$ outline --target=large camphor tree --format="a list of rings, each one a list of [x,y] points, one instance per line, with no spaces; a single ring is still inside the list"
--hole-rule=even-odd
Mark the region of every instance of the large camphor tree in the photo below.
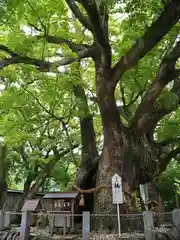
[[[85,0],[43,1],[26,0],[19,3],[9,4],[10,14],[2,26],[2,33],[0,49],[1,54],[0,67],[3,77],[3,71],[19,71],[28,65],[34,66],[39,71],[47,77],[47,73],[53,73],[55,78],[58,74],[69,74],[71,86],[77,99],[81,99],[79,106],[83,113],[80,118],[82,145],[82,161],[78,169],[77,184],[82,188],[87,188],[103,186],[94,196],[94,212],[114,213],[115,209],[112,203],[111,184],[111,179],[115,172],[122,176],[124,192],[131,193],[134,186],[140,183],[150,182],[164,170],[172,157],[180,153],[180,149],[175,147],[176,137],[158,143],[156,131],[160,123],[169,114],[178,109],[180,100],[179,61],[180,51],[179,30],[180,4],[179,0],[168,1],[166,4],[150,0],[140,3],[134,0],[126,1]],[[83,71],[88,67],[95,82],[96,93],[95,100],[98,106],[101,118],[103,137],[103,144],[101,156],[98,156],[93,125],[93,117],[90,113],[85,90],[88,85],[88,79],[86,75],[86,84],[82,85],[83,77]],[[170,99],[170,103],[166,104],[164,99]],[[42,55],[38,53],[42,48]],[[81,77],[81,81],[75,81]],[[164,157],[164,148],[166,152]]]

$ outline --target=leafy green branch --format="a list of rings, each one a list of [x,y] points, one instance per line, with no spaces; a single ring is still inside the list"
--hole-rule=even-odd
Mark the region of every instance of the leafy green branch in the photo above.
[[[179,20],[180,12],[180,2],[175,0],[176,1],[168,1],[168,2],[159,16],[156,21],[153,22],[150,28],[148,28],[142,37],[138,39],[132,48],[128,51],[126,55],[121,57],[121,58],[115,65],[112,70],[113,74],[113,82],[115,86],[119,80],[123,75],[126,71],[133,67],[151,50],[155,47],[158,43],[168,32]]]
[[[87,13],[92,26],[92,33],[94,37],[96,43],[97,43],[101,50],[103,55],[103,62],[104,66],[109,67],[111,66],[111,54],[112,56],[111,48],[109,40],[108,31],[108,16],[107,9],[103,7],[99,6],[96,0],[86,1],[81,0],[78,2],[80,2],[86,11]]]
[[[92,26],[90,21],[88,17],[84,15],[83,14],[75,2],[75,0],[66,0],[67,5],[68,5],[72,12],[75,16],[80,22],[81,24],[89,30],[92,31]]]
[[[68,65],[81,59],[86,58],[93,57],[94,53],[94,48],[84,48],[84,49],[77,52],[76,51],[76,56],[64,57],[65,58],[54,62],[51,62],[34,58],[28,57],[29,56],[24,56],[20,54],[18,54],[10,50],[7,46],[1,45],[0,46],[0,51],[3,51],[10,55],[11,55],[11,57],[7,57],[0,60],[0,69],[2,69],[12,64],[18,64],[20,63],[32,65],[36,67],[39,70],[43,72],[56,72],[58,71],[58,67]]]
[[[154,106],[157,99],[160,94],[166,85],[173,80],[178,79],[176,67],[176,63],[180,55],[180,41],[177,41],[170,51],[168,51],[162,60],[160,67],[155,79],[152,83],[150,87],[147,91],[132,120],[131,127],[134,128],[138,129],[140,131],[144,130],[145,127],[147,133],[149,130],[147,127],[147,121],[149,121],[149,113],[154,113]],[[149,127],[151,127],[150,124]]]

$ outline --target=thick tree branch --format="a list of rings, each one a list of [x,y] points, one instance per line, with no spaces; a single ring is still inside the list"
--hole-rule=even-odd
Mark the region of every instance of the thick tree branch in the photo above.
[[[26,56],[21,55],[13,52],[8,48],[5,46],[1,45],[0,47],[0,51],[5,51],[6,48],[6,53],[10,54],[11,56],[12,57],[1,59],[0,62],[0,70],[10,65],[14,64],[18,64],[20,63],[32,65],[38,68],[40,71],[45,72],[55,72],[59,66],[63,66],[68,65],[74,62],[84,58],[93,57],[94,53],[94,48],[86,48],[83,50],[77,52],[76,55],[78,56],[74,57],[74,56],[66,58],[60,60],[55,62],[51,62],[37,59]]]
[[[48,35],[43,35],[45,36],[38,36],[38,38],[42,37],[46,39],[48,41],[46,42],[57,44],[65,44],[74,52],[78,52],[88,48],[90,48],[92,47],[87,45],[81,44],[77,44],[71,41],[60,37]]]
[[[80,117],[79,115],[80,120],[81,140],[82,146],[82,150],[81,155],[82,153],[81,163],[78,169],[77,168],[77,173],[76,184],[81,187],[85,188],[90,187],[94,187],[95,182],[93,178],[95,176],[96,176],[98,161],[99,161],[98,152],[96,142],[96,135],[94,129],[93,122],[93,118],[90,112],[88,104],[86,95],[84,89],[80,86],[74,86],[74,94],[76,98],[80,100],[78,107],[78,108],[81,113]],[[83,114],[82,116],[82,112],[83,110]],[[91,179],[91,181],[88,180]]]
[[[5,52],[10,55],[16,57],[14,56],[18,56],[15,52],[11,51],[8,47],[1,44],[0,46],[0,50]]]
[[[168,3],[164,8],[164,9],[158,18],[151,26],[140,39],[138,39],[133,47],[129,50],[125,56],[121,57],[121,58],[114,67],[112,71],[113,75],[112,79],[115,86],[119,80],[127,70],[131,68],[137,64],[139,60],[143,58],[149,51],[155,47],[158,43],[168,32],[178,21],[180,18],[180,1],[178,0],[174,0],[172,1],[168,1]]]
[[[160,172],[166,171],[165,170],[166,168],[170,162],[172,158],[173,158],[177,157],[180,153],[180,147],[179,147],[177,148],[176,148],[171,151],[170,151],[168,155],[162,158],[160,158],[160,161],[159,166]]]
[[[165,106],[161,107],[160,107],[157,105],[154,106],[152,110],[152,111],[149,112],[148,117],[144,120],[146,120],[143,125],[146,126],[146,131],[147,133],[154,132],[155,129],[158,122],[164,117],[172,112],[177,110],[180,105],[180,78],[178,78],[174,80],[174,85],[170,92],[176,94],[177,98],[177,101],[172,108],[166,108]]]
[[[176,47],[173,47],[172,51],[166,54],[162,61],[158,72],[155,79],[152,83],[149,89],[146,93],[134,116],[132,120],[131,127],[136,129],[140,131],[144,130],[145,127],[147,133],[147,123],[150,119],[149,120],[150,113],[152,113],[154,109],[153,108],[156,101],[161,92],[167,84],[173,80],[177,77],[177,74],[175,68],[176,62],[180,55],[180,41],[178,41],[175,46]],[[155,115],[155,110],[154,113]]]
[[[83,15],[83,14],[80,10],[76,4],[74,0],[66,0],[66,2],[69,7],[73,13],[75,17],[79,20],[82,25],[89,30],[92,31],[92,27],[88,17]]]
[[[108,33],[108,16],[105,8],[101,9],[100,8],[97,4],[97,1],[95,0],[80,0],[81,5],[82,4],[86,11],[89,17],[90,21],[92,25],[92,32],[94,36],[96,42],[100,47],[102,51],[103,55],[103,63],[105,67],[110,67],[111,65],[111,47],[109,42]]]
[[[74,52],[78,52],[83,50],[87,48],[88,49],[92,48],[93,47],[92,45],[90,46],[86,44],[79,44],[67,39],[57,36],[50,35],[46,33],[41,34],[43,35],[39,35],[35,38],[39,39],[43,38],[46,39],[47,42],[62,45],[60,44],[65,44]],[[41,33],[42,33],[42,30],[37,27],[36,25],[29,23],[27,23],[37,31]]]
[[[18,64],[20,63],[32,65],[36,66],[40,71],[49,72],[50,72],[53,67],[53,64],[47,61],[36,59],[31,58],[26,56],[25,57],[19,56],[12,57],[14,56],[10,57],[12,58],[8,58],[2,59],[0,61],[0,70],[10,65],[14,64]]]

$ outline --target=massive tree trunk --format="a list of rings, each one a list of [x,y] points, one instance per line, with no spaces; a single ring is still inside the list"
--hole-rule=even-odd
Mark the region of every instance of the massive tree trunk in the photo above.
[[[116,209],[112,202],[112,195],[111,182],[112,176],[116,173],[123,177],[124,184],[126,181],[126,190],[130,192],[132,178],[132,174],[131,167],[129,169],[125,169],[127,165],[124,161],[124,157],[127,146],[127,138],[124,127],[120,122],[118,108],[117,108],[114,96],[114,90],[109,82],[111,75],[104,71],[101,65],[98,66],[96,66],[97,92],[98,103],[101,115],[103,127],[104,142],[102,155],[100,161],[99,160],[97,179],[96,185],[105,185],[108,187],[101,189],[102,190],[95,195],[95,201],[94,210],[97,214],[98,212],[106,214],[109,213],[109,214],[116,213]],[[101,223],[99,223],[100,227],[106,228],[110,227],[109,224],[113,225],[112,221],[111,221],[106,217],[105,219],[101,218]],[[129,166],[132,166],[131,159],[127,159],[129,162]],[[128,176],[128,171],[130,174],[130,179]]]
[[[94,187],[95,187],[96,181],[97,167],[99,158],[96,143],[96,138],[93,123],[93,118],[91,114],[90,113],[88,105],[86,96],[83,88],[79,86],[75,86],[77,87],[74,87],[74,93],[76,97],[79,101],[79,105],[78,107],[81,112],[83,111],[82,117],[81,115],[80,117],[80,121],[81,141],[82,145],[81,158],[81,162],[79,167],[77,171],[76,185],[82,189],[90,189]],[[88,193],[90,194],[85,194],[84,197],[85,202],[84,207],[81,207],[81,210],[85,210],[92,211],[93,209],[93,193]]]
[[[114,89],[111,83],[111,75],[102,68],[102,66],[96,66],[97,78],[97,93],[99,109],[100,109],[103,127],[104,141],[102,156],[99,162],[98,169],[97,180],[96,185],[106,185],[107,187],[103,188],[95,197],[95,202],[94,211],[108,214],[116,213],[116,207],[112,203],[112,195],[111,180],[113,175],[117,173],[122,177],[123,185],[123,192],[132,194],[133,186],[136,184],[148,182],[156,174],[157,164],[156,160],[158,151],[153,143],[150,143],[145,135],[135,131],[130,128],[126,128],[120,121],[119,113],[114,96]],[[107,229],[109,225],[113,225],[113,221],[110,222],[107,216],[105,219],[101,219],[103,227]],[[117,223],[117,219],[115,219],[114,224],[115,225],[110,227],[116,227]],[[128,210],[123,208],[126,206],[122,206],[122,211],[126,211]]]

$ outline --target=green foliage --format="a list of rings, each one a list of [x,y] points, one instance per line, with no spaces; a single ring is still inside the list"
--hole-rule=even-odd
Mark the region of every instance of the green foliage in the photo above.
[[[180,109],[177,109],[176,111],[170,114],[161,120],[161,121],[157,129],[157,137],[159,141],[163,141],[165,139],[171,139],[171,138],[175,139],[179,137],[180,135],[180,127],[179,123],[180,115]]]
[[[162,198],[165,203],[165,206],[167,211],[172,210],[175,208],[176,208],[176,194],[180,194],[180,185],[176,183],[180,182],[180,172],[179,163],[175,162],[177,161],[172,161],[169,165],[165,172],[160,175],[157,186]],[[179,201],[180,199],[180,195],[179,196]]]

